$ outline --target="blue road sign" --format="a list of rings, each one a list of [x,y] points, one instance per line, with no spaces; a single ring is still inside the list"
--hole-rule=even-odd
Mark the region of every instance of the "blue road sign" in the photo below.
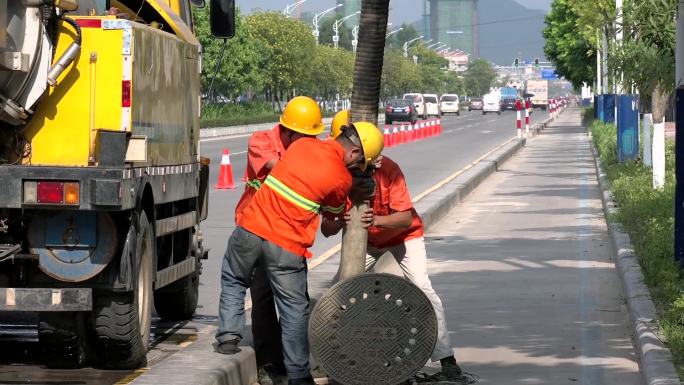
[[[558,77],[553,69],[542,69],[542,79],[547,80],[558,79]]]

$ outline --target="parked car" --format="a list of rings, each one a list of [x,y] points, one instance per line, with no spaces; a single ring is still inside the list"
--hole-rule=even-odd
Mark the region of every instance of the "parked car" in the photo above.
[[[423,94],[417,93],[408,93],[403,95],[403,99],[410,100],[412,101],[415,108],[418,116],[424,118],[422,119],[427,119],[427,112],[425,107],[425,103],[424,99]]]
[[[468,111],[477,110],[482,110],[483,108],[483,102],[482,98],[471,98],[470,103],[468,107]]]
[[[494,94],[486,94],[483,99],[483,103],[482,114],[484,115],[489,112],[495,112],[501,115],[501,100],[498,95]]]
[[[415,123],[417,119],[417,110],[411,100],[405,99],[392,99],[387,102],[385,113],[385,122],[388,124],[398,121]]]
[[[456,115],[460,115],[460,110],[459,112],[460,104],[458,95],[454,94],[443,94],[440,99],[440,109],[442,115],[449,113],[455,113]]]
[[[441,115],[438,97],[436,94],[423,94],[424,98],[426,111],[425,115],[430,116],[438,117]]]

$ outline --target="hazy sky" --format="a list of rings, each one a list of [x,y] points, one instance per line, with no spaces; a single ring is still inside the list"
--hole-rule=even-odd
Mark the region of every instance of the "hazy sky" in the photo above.
[[[391,0],[390,4],[392,8],[390,19],[393,23],[398,24],[405,22],[411,23],[420,19],[422,12],[422,1],[412,0]],[[253,8],[267,9],[274,9],[283,10],[287,4],[295,3],[295,0],[237,0],[237,3],[243,11],[249,12]],[[302,10],[321,10],[335,4],[335,0],[307,0],[302,6]],[[548,11],[553,0],[513,0],[529,8],[542,9]]]

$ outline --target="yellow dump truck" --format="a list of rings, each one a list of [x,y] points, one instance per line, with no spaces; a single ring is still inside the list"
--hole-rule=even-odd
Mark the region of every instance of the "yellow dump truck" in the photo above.
[[[153,303],[161,319],[188,319],[195,313],[202,259],[206,257],[199,225],[206,216],[208,165],[199,154],[199,135],[201,47],[193,32],[191,6],[204,6],[201,0],[0,0],[0,311],[37,313],[39,340],[50,366],[66,368],[90,365],[119,369],[134,368],[144,365],[149,342]],[[234,0],[211,0],[212,32],[225,39],[234,33]]]

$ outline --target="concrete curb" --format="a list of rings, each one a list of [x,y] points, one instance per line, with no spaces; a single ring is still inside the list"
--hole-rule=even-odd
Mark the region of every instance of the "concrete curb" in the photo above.
[[[449,211],[460,203],[487,178],[498,170],[503,163],[509,159],[526,144],[526,139],[516,139],[499,149],[485,158],[481,160],[472,167],[443,186],[426,196],[415,204],[415,208],[421,217],[423,221],[424,226],[428,229],[437,223],[447,215]]]
[[[256,360],[254,351],[251,347],[240,346],[241,352],[234,355],[225,355],[215,352],[213,345],[216,327],[212,326],[204,329],[202,333],[196,341],[186,348],[159,363],[130,383],[132,385],[191,385],[258,385]]]
[[[658,316],[648,288],[643,282],[643,275],[631,243],[630,237],[621,231],[616,224],[610,223],[609,217],[619,209],[613,200],[609,182],[600,162],[597,150],[592,143],[592,148],[599,185],[602,191],[602,203],[611,238],[616,254],[615,262],[619,272],[634,334],[635,347],[640,359],[640,369],[646,385],[679,385],[681,382],[673,363],[671,352],[658,337]]]

